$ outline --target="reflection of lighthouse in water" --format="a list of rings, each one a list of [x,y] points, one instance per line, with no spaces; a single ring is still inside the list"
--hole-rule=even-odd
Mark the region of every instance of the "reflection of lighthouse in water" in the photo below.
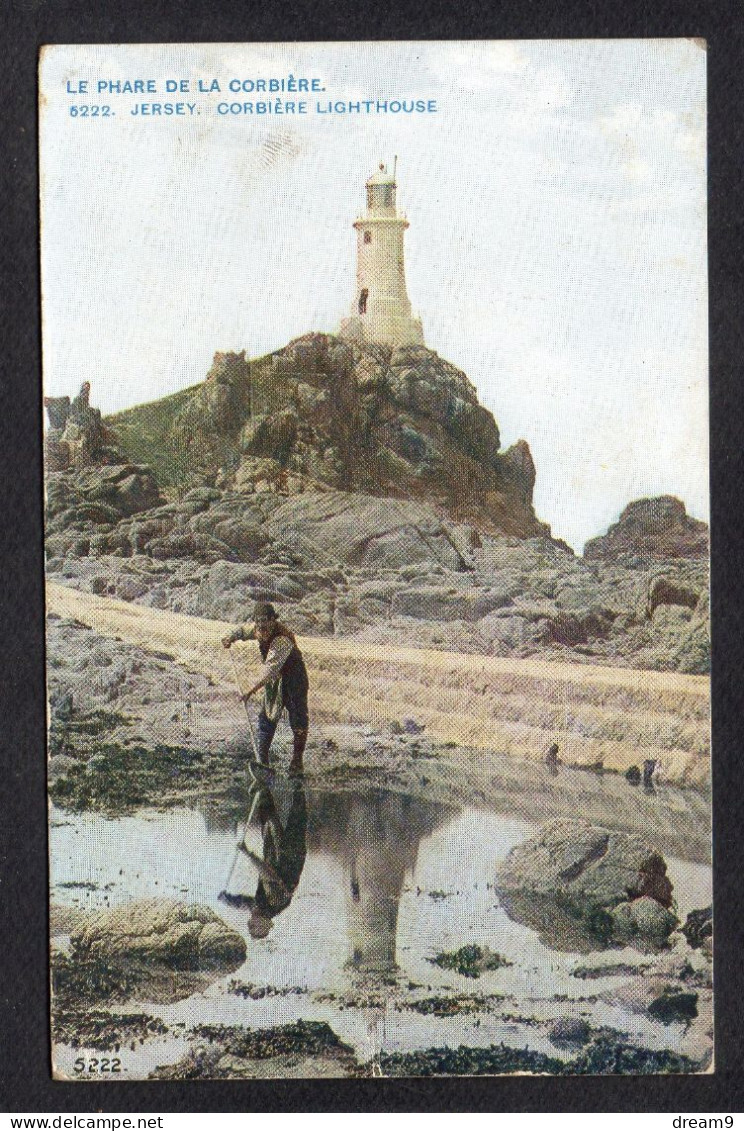
[[[347,923],[349,952],[348,967],[361,973],[384,975],[395,971],[398,909],[406,875],[415,868],[419,844],[422,838],[432,832],[441,819],[438,811],[433,807],[398,794],[381,792],[351,799],[344,848]]]
[[[398,815],[394,810],[397,799],[385,798],[377,808],[353,806],[350,814],[347,845],[348,853],[347,861],[348,873],[345,896],[349,933],[350,965],[359,970],[385,972],[395,969],[398,907],[409,855],[399,843],[394,845],[383,834]],[[413,847],[411,867],[415,866],[417,843]]]
[[[353,224],[357,234],[356,290],[350,316],[342,321],[339,332],[342,337],[362,343],[380,343],[393,346],[424,345],[421,321],[413,317],[406,287],[404,252],[404,234],[409,225],[408,220],[397,213],[395,168],[391,175],[382,163],[378,171],[366,181],[366,211]]]
[[[341,862],[346,916],[345,974],[356,1008],[359,1055],[366,1059],[377,1055],[384,1044],[388,999],[396,984],[397,958],[396,949],[399,906],[405,882],[415,869],[420,842],[453,814],[452,808],[381,790],[371,790],[362,794],[339,795],[333,798],[311,817],[310,839],[315,838]]]

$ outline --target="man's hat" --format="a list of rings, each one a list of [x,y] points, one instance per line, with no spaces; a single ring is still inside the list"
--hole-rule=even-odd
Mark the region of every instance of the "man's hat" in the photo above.
[[[258,624],[267,623],[279,619],[273,604],[262,602],[255,605],[253,616],[254,622]]]

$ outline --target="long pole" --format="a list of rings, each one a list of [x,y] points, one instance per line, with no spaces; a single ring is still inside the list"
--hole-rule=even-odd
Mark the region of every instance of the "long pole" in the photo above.
[[[247,817],[244,823],[236,845],[235,853],[229,873],[222,894],[228,893],[238,857],[241,850],[245,849],[245,838],[249,827],[252,822],[259,801],[261,790],[254,785],[251,795],[251,803]]]

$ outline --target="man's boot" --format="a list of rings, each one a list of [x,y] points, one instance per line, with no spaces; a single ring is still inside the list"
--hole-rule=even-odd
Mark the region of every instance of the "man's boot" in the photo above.
[[[307,738],[307,730],[295,730],[293,738],[293,755],[288,770],[288,776],[300,776],[304,773],[303,760],[303,756]]]

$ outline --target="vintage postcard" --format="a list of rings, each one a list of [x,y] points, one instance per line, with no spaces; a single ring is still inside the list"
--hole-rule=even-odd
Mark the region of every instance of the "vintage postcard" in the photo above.
[[[705,43],[681,40],[46,46],[40,57],[40,111],[53,1075],[75,1081],[461,1075],[706,1073],[713,1070],[712,909],[709,684]]]

